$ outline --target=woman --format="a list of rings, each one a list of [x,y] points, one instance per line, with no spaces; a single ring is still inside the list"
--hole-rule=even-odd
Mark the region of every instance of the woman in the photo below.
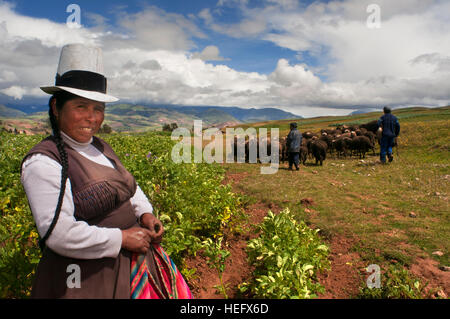
[[[69,45],[62,48],[55,86],[41,88],[47,93],[52,94],[49,103],[49,114],[53,135],[48,137],[31,149],[24,159],[22,166],[22,181],[41,239],[40,243],[43,250],[43,255],[38,267],[32,291],[32,298],[191,298],[189,289],[175,266],[159,245],[163,234],[163,225],[152,213],[152,207],[145,195],[108,144],[95,136],[104,119],[105,102],[118,101],[106,93],[106,79],[102,74],[102,58],[100,49],[78,45]]]

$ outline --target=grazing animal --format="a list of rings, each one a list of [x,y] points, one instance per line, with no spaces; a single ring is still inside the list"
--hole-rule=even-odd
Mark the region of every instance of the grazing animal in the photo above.
[[[300,153],[299,158],[300,156],[300,160],[304,166],[307,158],[308,152],[308,151],[307,147],[302,143],[301,147],[300,148]]]
[[[319,139],[316,139],[311,142],[311,151],[316,161],[316,166],[319,162],[322,167],[323,163],[323,162],[326,158],[327,146],[326,142],[323,141]]]
[[[377,139],[374,133],[370,131],[366,131],[363,135],[369,138],[371,144],[371,148],[373,152],[373,155],[376,155],[375,150],[375,144],[377,140]]]
[[[356,151],[356,154],[361,158],[365,158],[365,154],[373,147],[371,143],[369,138],[365,136],[355,136],[351,141],[351,147],[352,151]]]
[[[322,133],[322,137],[321,135],[320,140],[324,141],[327,145],[327,147],[331,155],[332,149],[332,143],[333,139],[332,136],[331,136],[326,133]]]
[[[306,139],[310,139],[314,137],[315,135],[317,138],[317,135],[312,133],[312,132],[307,131],[309,132],[304,132],[302,133],[302,137]]]
[[[375,134],[378,129],[379,126],[378,125],[377,120],[376,120],[363,124],[360,125],[360,128],[364,128],[368,130],[369,131],[373,132]]]
[[[284,163],[288,158],[287,145],[286,137],[281,137],[279,143],[279,151],[280,161]]]
[[[345,157],[347,156],[347,151],[350,147],[350,143],[352,142],[352,139],[348,137],[344,136],[341,135],[341,136],[334,140],[333,143],[333,147],[336,151],[338,158],[342,155]]]

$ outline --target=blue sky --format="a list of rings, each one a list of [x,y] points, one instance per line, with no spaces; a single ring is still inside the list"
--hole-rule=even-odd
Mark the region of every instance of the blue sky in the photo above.
[[[81,9],[81,22],[83,26],[93,27],[95,23],[89,18],[88,13],[95,13],[106,17],[109,23],[116,26],[116,16],[119,8],[129,14],[138,12],[150,6],[157,7],[167,12],[180,14],[185,16],[196,15],[206,8],[220,12],[216,16],[218,22],[226,24],[238,23],[242,17],[242,12],[232,5],[225,5],[218,8],[216,1],[194,0],[158,0],[146,1],[140,0],[120,1],[59,1],[55,0],[33,1],[16,0],[16,11],[24,15],[42,18],[49,18],[54,22],[65,23],[69,14],[65,11],[68,5],[74,3],[79,5]],[[253,72],[268,74],[272,72],[281,57],[291,61],[298,62],[295,51],[275,45],[274,43],[256,38],[241,39],[237,41],[233,38],[210,30],[201,22],[197,24],[207,35],[208,39],[192,38],[199,49],[211,45],[217,46],[226,60],[220,62],[240,71]],[[253,8],[263,6],[264,1],[250,1],[249,6]],[[302,61],[310,65],[314,65],[315,60],[304,55]],[[211,61],[214,65],[218,62]]]
[[[0,80],[0,104],[12,104],[37,103],[47,98],[38,88],[53,81],[60,49],[66,43],[79,42],[102,47],[111,93],[128,102],[253,107],[277,107],[305,116],[346,114],[356,109],[422,105],[429,106],[447,105],[450,100],[449,80],[450,60],[449,22],[450,4],[444,0],[377,0],[379,24],[377,28],[370,27],[368,6],[375,1],[367,0],[301,1],[295,0],[194,0],[68,1],[46,0],[40,1],[0,0]],[[71,2],[80,5],[82,28],[70,28],[66,23],[68,16],[66,9]],[[153,69],[143,67],[151,65]]]

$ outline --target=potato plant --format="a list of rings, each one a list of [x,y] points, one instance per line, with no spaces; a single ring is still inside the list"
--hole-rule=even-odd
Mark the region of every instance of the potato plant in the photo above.
[[[323,289],[317,281],[316,276],[317,272],[329,267],[329,262],[327,258],[329,250],[327,246],[321,243],[317,234],[318,230],[312,230],[303,222],[297,222],[288,208],[276,215],[269,211],[262,224],[259,225],[260,237],[249,241],[247,248],[250,262],[255,265],[254,280],[241,285],[241,292],[247,292],[257,298],[273,298],[277,299],[312,298],[316,297]]]

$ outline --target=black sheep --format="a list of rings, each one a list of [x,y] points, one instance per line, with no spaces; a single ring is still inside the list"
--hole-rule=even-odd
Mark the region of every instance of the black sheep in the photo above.
[[[288,159],[287,145],[287,141],[286,137],[281,137],[279,143],[279,152],[280,162],[284,162],[283,163]]]
[[[376,140],[377,142],[376,136],[373,132],[369,131],[368,131],[362,135],[365,136],[369,138],[371,144],[371,148],[373,152],[373,155],[377,155],[375,153],[375,146]]]
[[[357,136],[352,139],[351,145],[351,149],[355,151],[356,151],[360,158],[365,158],[365,152],[366,154],[369,150],[373,148],[369,138],[366,136]]]
[[[321,135],[320,140],[324,141],[327,145],[327,147],[331,155],[332,149],[332,140],[333,140],[332,136],[331,136],[327,134],[323,134],[322,132],[322,137]]]
[[[308,152],[308,151],[307,147],[302,143],[301,147],[300,148],[300,161],[301,161],[304,166],[307,158]]]
[[[347,151],[350,147],[351,142],[352,144],[352,139],[348,137],[344,136],[341,135],[341,136],[334,140],[333,141],[333,147],[336,151],[338,158],[343,154],[345,158],[347,155]]]
[[[360,128],[364,128],[368,130],[369,131],[373,132],[375,134],[378,129],[378,125],[377,120],[373,120],[373,121],[360,125]]]
[[[311,151],[316,161],[316,165],[320,162],[321,167],[323,162],[326,158],[327,146],[326,142],[323,141],[319,139],[316,139],[311,142]]]

